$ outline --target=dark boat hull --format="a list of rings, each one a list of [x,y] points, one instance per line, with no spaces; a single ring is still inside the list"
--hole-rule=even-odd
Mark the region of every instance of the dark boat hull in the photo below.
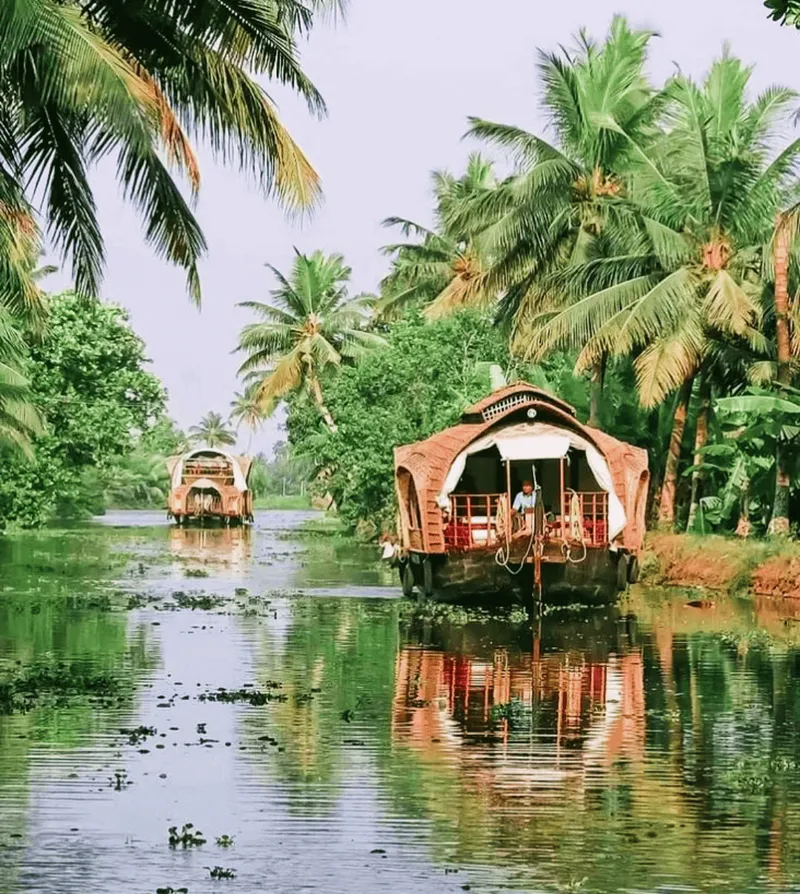
[[[528,604],[534,596],[534,567],[532,563],[516,564],[512,561],[509,569],[497,563],[494,552],[476,551],[428,557],[412,553],[406,562],[418,593],[445,602],[523,603]],[[590,549],[582,562],[544,562],[542,566],[543,599],[556,603],[582,602],[586,604],[607,604],[615,601],[628,582],[628,556],[605,549]],[[400,566],[401,581],[407,573],[405,564]],[[405,576],[405,589],[408,590],[409,579]]]

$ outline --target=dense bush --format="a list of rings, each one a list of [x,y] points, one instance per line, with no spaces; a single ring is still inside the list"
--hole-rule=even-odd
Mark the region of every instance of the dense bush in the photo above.
[[[166,394],[158,378],[145,369],[144,343],[130,327],[126,312],[118,306],[83,300],[68,293],[52,297],[45,335],[30,346],[27,372],[32,384],[33,400],[45,417],[46,431],[34,440],[32,459],[10,451],[3,455],[3,474],[0,478],[0,522],[14,521],[26,526],[39,525],[55,514],[70,515],[96,509],[100,484],[111,467],[131,451],[138,437],[152,428],[163,416]]]

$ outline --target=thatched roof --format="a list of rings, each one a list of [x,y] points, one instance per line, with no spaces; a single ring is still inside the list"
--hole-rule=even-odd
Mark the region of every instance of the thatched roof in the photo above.
[[[622,543],[625,547],[634,550],[640,549],[645,529],[645,500],[640,499],[642,475],[649,479],[647,452],[580,423],[572,406],[542,390],[523,381],[496,391],[466,410],[460,423],[415,444],[399,447],[395,451],[395,471],[405,469],[412,475],[420,504],[424,550],[431,555],[446,552],[442,514],[437,502],[449,471],[457,456],[471,444],[495,428],[507,425],[515,415],[535,408],[538,418],[579,434],[595,446],[605,458],[611,471],[615,491],[625,509],[627,521]]]

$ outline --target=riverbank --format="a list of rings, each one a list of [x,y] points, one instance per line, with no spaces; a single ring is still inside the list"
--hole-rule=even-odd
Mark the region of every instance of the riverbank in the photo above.
[[[800,599],[800,544],[792,541],[745,540],[718,536],[697,536],[677,534],[649,534],[641,561],[643,582],[651,584],[695,587],[730,593],[751,592],[755,594]]]

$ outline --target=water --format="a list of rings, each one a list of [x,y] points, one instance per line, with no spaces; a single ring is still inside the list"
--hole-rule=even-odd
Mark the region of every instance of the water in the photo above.
[[[19,535],[0,541],[0,681],[55,668],[56,681],[110,679],[91,694],[33,691],[27,711],[0,716],[0,892],[154,892],[159,889],[250,892],[566,892],[800,891],[800,723],[798,622],[789,607],[725,599],[697,609],[683,593],[636,592],[615,610],[551,612],[534,628],[520,617],[413,617],[371,549],[295,531],[307,513],[260,513],[256,531],[181,531],[165,526],[159,514],[117,513],[90,527]],[[258,706],[201,699],[223,687],[238,691],[249,684],[272,699]],[[170,848],[167,829],[187,823],[203,831],[207,844]],[[212,880],[214,866],[236,871],[234,880]],[[216,845],[223,834],[235,839],[231,848]],[[149,728],[142,738],[119,731]]]

